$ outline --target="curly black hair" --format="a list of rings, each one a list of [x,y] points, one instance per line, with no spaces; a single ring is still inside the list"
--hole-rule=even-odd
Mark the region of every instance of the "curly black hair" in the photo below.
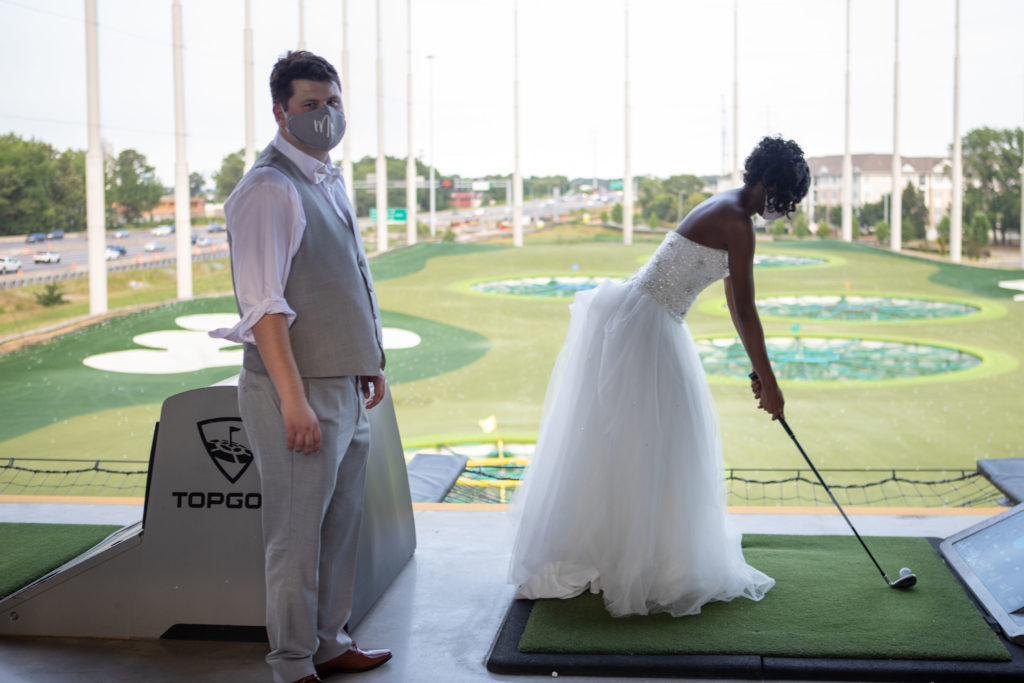
[[[794,211],[807,193],[810,185],[810,172],[800,147],[793,140],[785,140],[780,137],[764,137],[745,160],[743,181],[745,185],[750,186],[762,181],[764,188],[773,188],[769,198],[769,208],[785,212],[787,216]]]
[[[332,81],[341,87],[339,76],[334,67],[325,59],[313,53],[306,51],[289,51],[275,63],[269,81],[273,104],[279,104],[283,108],[287,108],[287,104],[293,95],[292,82],[297,79],[305,79],[315,81]]]

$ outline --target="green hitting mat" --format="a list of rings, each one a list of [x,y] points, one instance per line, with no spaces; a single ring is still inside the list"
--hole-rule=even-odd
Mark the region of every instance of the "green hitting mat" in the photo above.
[[[122,527],[114,525],[20,523],[0,523],[0,597],[6,596],[33,582],[94,546]]]
[[[853,536],[748,535],[743,538],[746,561],[776,579],[776,584],[760,603],[744,599],[705,605],[699,615],[676,618],[663,614],[622,618],[608,616],[601,596],[587,593],[569,600],[515,601],[495,642],[487,668],[496,673],[536,673],[556,671],[578,675],[613,672],[619,675],[696,675],[773,678],[770,662],[787,662],[789,675],[832,677],[843,670],[857,672],[859,680],[871,680],[874,663],[883,662],[881,678],[903,671],[935,670],[933,680],[943,679],[944,668],[974,673],[973,666],[1018,668],[1021,648],[1006,643],[991,628],[926,538],[873,537],[866,540],[880,563],[893,577],[906,565],[920,577],[916,587],[903,591],[889,588]]]

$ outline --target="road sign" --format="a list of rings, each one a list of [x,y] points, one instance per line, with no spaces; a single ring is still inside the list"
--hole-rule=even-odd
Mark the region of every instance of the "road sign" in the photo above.
[[[624,187],[622,181],[609,181],[609,189],[614,190],[620,190]]]
[[[483,180],[481,181],[473,181],[472,186],[472,190],[478,192],[486,191],[490,190],[491,186],[491,181]]]
[[[403,208],[387,208],[387,220],[390,222],[407,222],[407,209]],[[374,207],[370,207],[370,220],[376,220],[377,216],[377,209]]]

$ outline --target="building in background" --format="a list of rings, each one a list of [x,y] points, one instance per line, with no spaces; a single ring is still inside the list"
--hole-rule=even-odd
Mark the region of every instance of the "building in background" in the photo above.
[[[948,214],[952,198],[951,160],[947,157],[902,157],[901,191],[908,183],[923,194],[924,203],[928,210],[927,234],[929,239],[934,239],[936,225],[943,216]],[[852,185],[852,205],[855,210],[865,205],[881,201],[892,190],[892,154],[853,154],[852,159],[853,172]],[[841,205],[842,189],[842,155],[807,158],[812,177],[811,191],[805,205],[809,202],[815,207]]]

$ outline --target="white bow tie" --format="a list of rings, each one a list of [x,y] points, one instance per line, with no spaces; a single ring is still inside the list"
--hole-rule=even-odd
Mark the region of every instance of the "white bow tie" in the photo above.
[[[339,167],[331,165],[324,164],[315,171],[314,175],[316,183],[320,183],[326,180],[338,179],[342,176],[342,172]]]

